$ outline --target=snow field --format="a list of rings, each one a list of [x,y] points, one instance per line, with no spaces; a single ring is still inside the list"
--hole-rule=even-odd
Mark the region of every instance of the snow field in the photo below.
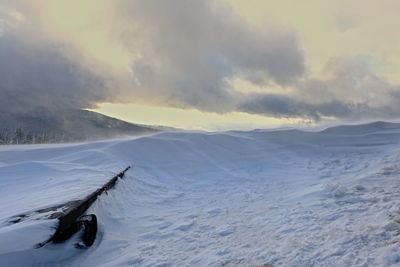
[[[36,264],[60,264],[64,266],[260,266],[269,263],[279,266],[395,266],[400,264],[400,210],[398,205],[400,198],[400,128],[364,129],[358,131],[304,132],[295,130],[212,133],[166,133],[133,139],[73,145],[48,146],[4,147],[0,150],[0,186],[1,190],[0,219],[0,263],[25,265]],[[41,249],[32,249],[29,245],[45,240],[51,226],[43,227],[43,220],[28,219],[13,225],[7,224],[7,217],[75,199],[101,184],[128,165],[133,167],[108,195],[100,197],[88,212],[98,215],[99,233],[95,244],[87,250],[74,249],[71,241],[61,245],[48,245]],[[37,236],[30,236],[26,246],[6,246],[1,237],[7,236],[14,240],[12,226],[24,229],[39,229],[40,224],[44,230]]]

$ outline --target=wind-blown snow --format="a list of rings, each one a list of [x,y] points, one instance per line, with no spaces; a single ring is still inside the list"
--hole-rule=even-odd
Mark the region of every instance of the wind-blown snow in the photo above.
[[[371,126],[357,129],[345,127],[321,132],[304,132],[295,130],[210,133],[165,133],[128,140],[118,140],[75,145],[9,146],[0,148],[0,265],[61,264],[67,266],[261,266],[268,263],[278,266],[387,266],[400,264],[400,126],[386,127]],[[35,219],[35,215],[16,224],[8,223],[10,217],[79,198],[92,191],[128,165],[132,165],[126,176],[107,195],[101,196],[88,212],[98,215],[99,231],[95,244],[87,249],[74,249],[73,240],[61,245],[49,244],[37,250],[34,245],[48,239],[55,227],[56,221]]]

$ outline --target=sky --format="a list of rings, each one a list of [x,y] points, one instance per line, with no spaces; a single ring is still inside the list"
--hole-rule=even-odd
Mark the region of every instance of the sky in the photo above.
[[[398,120],[400,116],[400,48],[397,30],[400,25],[398,14],[400,2],[396,0],[304,0],[84,0],[0,0],[0,112],[16,113],[31,112],[39,108],[59,111],[71,108],[87,109],[136,123],[162,125],[190,129],[215,130],[264,128],[362,122],[378,120]]]

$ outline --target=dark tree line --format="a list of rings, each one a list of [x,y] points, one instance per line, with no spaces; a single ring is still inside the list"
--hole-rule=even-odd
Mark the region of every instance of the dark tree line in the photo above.
[[[27,130],[22,129],[24,128],[17,128],[13,131],[5,131],[7,130],[0,131],[0,145],[15,144],[28,144],[51,143],[56,143],[68,141],[63,133],[53,133],[44,131],[42,132],[34,132]]]

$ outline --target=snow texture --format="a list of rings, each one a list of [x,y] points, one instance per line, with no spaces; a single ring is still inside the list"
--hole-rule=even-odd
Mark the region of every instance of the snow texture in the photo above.
[[[344,127],[333,131],[305,132],[296,130],[207,133],[164,133],[140,138],[68,145],[0,146],[0,266],[58,265],[63,266],[262,266],[270,263],[276,266],[400,266],[400,127],[364,127],[357,131]],[[48,239],[54,231],[57,221],[42,219],[43,215],[31,213],[36,210],[78,199],[92,191],[128,165],[133,166],[107,195],[102,195],[88,211],[98,216],[99,232],[94,245],[87,249],[78,249],[73,246],[79,235],[63,244],[48,244],[38,249],[34,246]],[[30,214],[13,224],[9,219],[21,214]]]

